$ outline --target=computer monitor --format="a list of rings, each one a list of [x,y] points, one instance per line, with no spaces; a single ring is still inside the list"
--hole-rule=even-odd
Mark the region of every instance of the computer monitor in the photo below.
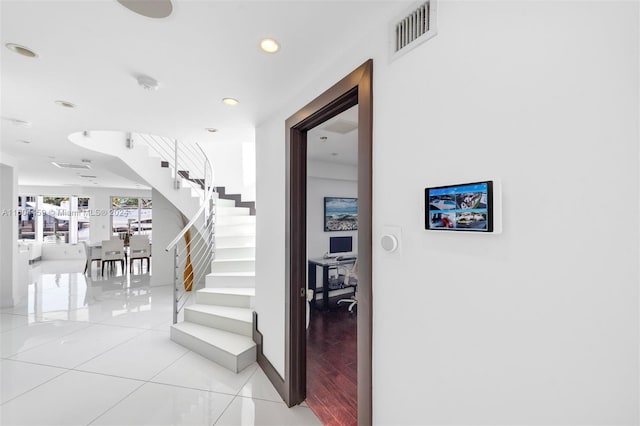
[[[348,253],[352,252],[352,236],[345,236],[343,237],[330,237],[330,248],[329,252],[333,254],[334,253]]]

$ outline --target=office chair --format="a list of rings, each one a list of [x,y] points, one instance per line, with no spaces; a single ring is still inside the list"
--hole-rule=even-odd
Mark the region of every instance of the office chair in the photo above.
[[[336,302],[338,306],[342,303],[350,303],[348,310],[351,313],[353,313],[353,309],[357,304],[357,300],[355,297],[355,291],[357,291],[358,278],[357,274],[358,260],[349,268],[344,267],[344,280],[343,282],[345,286],[349,285],[354,286],[354,293],[352,297],[340,299]]]

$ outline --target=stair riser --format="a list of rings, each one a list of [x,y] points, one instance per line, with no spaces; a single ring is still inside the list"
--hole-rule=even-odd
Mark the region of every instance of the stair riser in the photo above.
[[[221,259],[215,259],[211,264],[211,272],[250,272],[255,271],[255,260],[237,261],[228,261]]]
[[[255,247],[245,247],[225,248],[221,248],[217,247],[215,255],[216,260],[234,259],[243,258],[255,258]]]
[[[236,206],[235,201],[236,200],[233,200],[218,198],[215,203],[220,208],[232,208]]]
[[[217,216],[217,225],[229,225],[250,224],[256,224],[256,216],[251,216],[239,215],[237,216]]]
[[[219,216],[236,216],[249,215],[250,213],[250,209],[246,207],[218,207],[216,210],[216,214]]]
[[[250,247],[255,249],[255,235],[239,236],[221,236],[217,233],[215,239],[217,249],[230,248]]]
[[[211,288],[222,288],[226,287],[235,288],[255,288],[255,276],[243,277],[224,276],[220,277],[213,277],[207,274],[206,279],[206,287]]]
[[[249,337],[252,337],[252,322],[245,322],[230,318],[197,311],[191,310],[187,307],[184,312],[184,317],[185,321],[191,322],[214,328],[239,334]]]
[[[196,303],[201,304],[215,305],[224,306],[244,308],[253,308],[253,297],[244,295],[222,294],[214,294],[202,292],[196,292]]]
[[[171,340],[211,360],[236,373],[241,371],[248,366],[255,362],[256,358],[256,348],[255,346],[245,351],[237,356],[228,353],[218,348],[179,330],[171,328],[170,334]]]
[[[255,236],[256,232],[256,228],[255,224],[244,224],[242,225],[219,225],[215,227],[215,232],[217,236]]]

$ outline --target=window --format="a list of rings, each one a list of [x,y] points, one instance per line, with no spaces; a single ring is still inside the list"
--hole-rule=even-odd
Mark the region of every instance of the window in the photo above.
[[[90,242],[90,220],[89,201],[89,197],[78,197],[78,211],[77,215],[78,219],[78,231],[77,240]]]
[[[18,196],[18,227],[19,239],[36,239],[36,196],[23,196]]]
[[[126,235],[142,234],[147,235],[151,238],[152,230],[152,199],[148,198],[128,197],[112,197],[111,201],[112,209],[112,235],[125,239]]]
[[[69,197],[49,196],[44,196],[42,206],[40,207],[43,220],[43,235],[46,239],[47,236],[56,236],[65,242],[69,242],[69,226],[70,212]]]

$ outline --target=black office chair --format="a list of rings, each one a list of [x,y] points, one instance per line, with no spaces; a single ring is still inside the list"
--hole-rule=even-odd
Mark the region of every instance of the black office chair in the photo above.
[[[350,268],[344,267],[344,274],[338,274],[344,276],[344,286],[354,286],[354,292],[352,297],[340,299],[336,302],[338,306],[342,303],[349,303],[348,311],[352,314],[354,308],[357,304],[357,300],[355,297],[355,292],[357,289],[358,281],[357,270],[358,264],[357,260]]]

